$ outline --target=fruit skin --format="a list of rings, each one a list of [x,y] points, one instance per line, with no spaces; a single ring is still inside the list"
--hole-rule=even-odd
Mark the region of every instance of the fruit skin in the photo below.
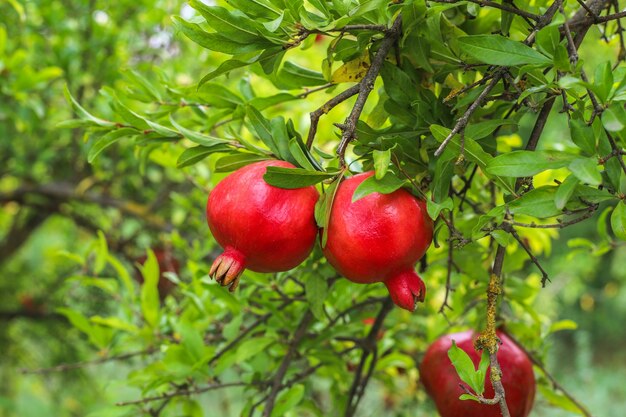
[[[478,335],[472,331],[467,331],[443,336],[433,343],[426,352],[420,367],[420,377],[426,390],[434,401],[441,417],[501,417],[500,407],[496,405],[485,405],[472,400],[459,400],[459,396],[465,392],[458,386],[461,382],[447,354],[453,339],[459,348],[468,353],[476,368],[480,361],[481,353],[474,350],[473,339]],[[507,404],[512,417],[526,417],[530,413],[534,400],[536,385],[531,361],[521,349],[501,330],[497,334],[502,343],[499,347],[497,357],[503,373],[502,380],[505,392]],[[488,371],[483,396],[489,399],[494,397],[494,392],[489,377],[490,371]]]
[[[317,233],[317,227],[314,216],[315,205],[319,197],[318,191],[312,186],[295,189],[284,189],[272,186],[266,183],[263,178],[268,166],[295,168],[292,164],[284,161],[270,160],[251,164],[237,170],[220,182],[209,195],[206,212],[208,225],[215,239],[226,250],[213,263],[209,275],[225,286],[230,285],[230,291],[234,291],[245,268],[258,272],[277,272],[290,270],[305,260],[313,249]]]
[[[174,290],[175,284],[164,276],[164,272],[172,272],[179,276],[180,266],[179,261],[175,258],[173,256],[171,252],[161,248],[152,248],[153,252],[157,260],[160,272],[158,284],[157,286],[160,298],[163,299]],[[140,270],[136,269],[135,277],[136,281],[142,284],[144,280]],[[146,255],[136,258],[136,262],[141,265],[145,263],[147,259]]]
[[[356,188],[366,179],[374,175],[374,170],[350,178],[341,183],[336,194],[328,227],[326,246],[322,249],[330,264],[342,275],[353,282],[365,284],[384,281],[394,302],[401,307],[413,312],[417,301],[423,301],[425,294],[424,283],[414,270],[415,264],[424,254],[432,241],[433,231],[433,224],[426,211],[425,203],[402,188],[389,194],[373,193],[352,203],[352,197]]]

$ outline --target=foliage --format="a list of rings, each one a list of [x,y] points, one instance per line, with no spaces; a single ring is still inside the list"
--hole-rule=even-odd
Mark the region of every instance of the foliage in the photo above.
[[[78,411],[93,416],[144,415],[364,415],[365,405],[358,406],[370,382],[380,385],[390,415],[410,415],[423,400],[414,366],[431,340],[459,328],[485,329],[489,280],[502,287],[497,320],[542,363],[552,334],[577,326],[555,312],[544,312],[542,294],[565,277],[549,275],[542,262],[563,228],[594,225],[593,238],[570,235],[569,248],[599,259],[622,247],[626,234],[626,166],[624,162],[626,79],[621,23],[607,6],[619,9],[618,2],[590,0],[588,7],[603,18],[590,18],[580,3],[541,0],[514,7],[513,2],[339,0],[335,1],[235,0],[212,2],[99,2],[14,2],[0,5],[0,14],[15,18],[0,25],[0,136],[15,139],[0,142],[0,199],[8,209],[0,218],[5,239],[0,250],[4,273],[41,273],[37,296],[57,310],[33,313],[54,321],[47,338],[72,325],[71,346],[85,339],[104,362],[121,361],[127,364],[115,384],[104,389],[109,406]],[[349,174],[374,169],[377,175],[361,185],[354,198],[403,187],[428,201],[428,212],[436,222],[436,241],[419,267],[428,289],[426,302],[413,314],[392,308],[382,285],[359,286],[340,278],[322,257],[320,248],[299,268],[270,276],[247,271],[237,292],[231,295],[208,279],[208,268],[218,249],[202,219],[207,193],[225,174],[249,163],[270,157],[291,161],[297,169],[269,168],[265,180],[284,189],[315,184],[324,192],[315,214],[320,227],[326,226],[338,182]],[[53,212],[63,216],[68,237],[56,246],[46,242],[53,269],[43,272],[37,255],[19,259],[15,251]],[[161,302],[157,293],[158,265],[151,254],[142,268],[143,284],[137,284],[135,260],[156,245],[172,250],[184,266],[179,276],[168,274],[178,291]],[[563,389],[551,383],[545,366],[536,367],[544,401],[579,415],[590,414]],[[601,63],[596,29],[600,23],[609,48]],[[482,382],[481,375],[458,362],[456,369]],[[78,351],[63,361],[79,360]],[[39,35],[43,27],[55,36]],[[18,291],[33,291],[29,283]]]

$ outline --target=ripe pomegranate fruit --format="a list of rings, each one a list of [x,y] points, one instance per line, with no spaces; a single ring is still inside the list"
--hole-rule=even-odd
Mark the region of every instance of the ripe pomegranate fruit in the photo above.
[[[496,405],[486,405],[470,400],[460,400],[459,396],[465,392],[459,385],[461,381],[448,356],[448,351],[452,344],[452,340],[456,341],[457,346],[468,354],[477,368],[482,354],[474,349],[473,340],[477,335],[472,331],[466,331],[442,336],[429,347],[420,366],[420,376],[426,390],[433,399],[441,417],[501,417],[500,407]],[[502,381],[505,390],[506,402],[512,417],[526,417],[530,413],[534,399],[536,386],[531,362],[525,353],[501,330],[497,334],[502,343],[499,348],[497,355],[503,374]],[[494,391],[491,384],[488,370],[483,397],[494,398]]]
[[[433,224],[426,211],[425,203],[402,188],[389,194],[373,193],[352,203],[352,199],[355,189],[366,179],[374,175],[374,170],[349,178],[340,184],[336,194],[328,226],[326,245],[323,249],[325,256],[338,272],[351,281],[358,283],[384,282],[395,304],[410,311],[414,310],[417,302],[425,300],[425,285],[415,271],[415,264],[424,254],[432,241],[433,233]]]
[[[230,291],[234,291],[245,268],[258,272],[277,272],[290,270],[306,259],[314,245],[317,233],[314,209],[320,193],[312,186],[295,189],[284,189],[272,186],[266,183],[263,178],[268,166],[294,168],[290,162],[273,160],[254,163],[237,170],[220,182],[209,195],[207,206],[207,221],[213,236],[225,250],[214,262],[208,274],[223,286],[230,286]]]
[[[174,290],[175,284],[164,276],[164,272],[171,272],[179,275],[180,267],[178,260],[174,258],[171,252],[162,248],[153,248],[153,252],[157,260],[160,272],[158,284],[158,290],[161,301]],[[138,268],[136,269],[135,278],[141,285],[144,281],[143,276]],[[147,261],[147,255],[137,258],[136,262],[142,266]]]

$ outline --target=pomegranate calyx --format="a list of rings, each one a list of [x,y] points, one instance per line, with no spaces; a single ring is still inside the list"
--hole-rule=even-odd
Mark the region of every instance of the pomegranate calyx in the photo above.
[[[245,256],[240,252],[232,248],[227,248],[221,255],[216,258],[211,267],[209,274],[209,276],[217,281],[221,286],[229,286],[229,291],[232,292],[238,287],[241,275],[245,269]]]
[[[425,298],[426,290],[425,284],[413,269],[408,271],[402,272],[385,280],[385,283],[392,299],[395,304],[402,308],[412,312],[414,311],[418,302],[423,302]]]

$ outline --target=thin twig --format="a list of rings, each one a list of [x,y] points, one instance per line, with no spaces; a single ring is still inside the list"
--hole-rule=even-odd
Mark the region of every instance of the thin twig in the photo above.
[[[498,298],[502,291],[502,284],[501,280],[504,257],[506,253],[506,247],[498,245],[490,278],[487,291],[487,322],[486,327],[482,334],[475,340],[475,347],[479,350],[485,349],[489,352],[490,364],[490,378],[494,391],[494,400],[497,399],[503,417],[510,417],[510,413],[507,406],[505,392],[502,382],[502,371],[497,359],[498,343],[498,339],[496,333],[496,323]]]
[[[542,266],[537,258],[532,252],[529,247],[525,244],[515,229],[508,224],[506,224],[506,231],[511,234],[514,238],[524,250],[527,254],[531,260],[541,272],[542,276],[541,282],[543,287],[545,288],[546,282],[550,281],[549,276],[546,270]]]
[[[326,114],[339,104],[351,97],[359,93],[360,89],[360,84],[356,84],[329,100],[319,108],[310,113],[310,126],[306,145],[309,150],[312,145],[316,135],[319,121],[322,115]]]
[[[166,400],[174,397],[183,396],[188,396],[219,389],[242,386],[252,385],[252,383],[240,382],[217,384],[191,389],[182,389],[152,397],[148,397],[136,400],[120,402],[116,403],[117,406],[125,406],[139,404],[162,400]]]
[[[392,309],[394,305],[390,297],[387,297],[380,310],[368,334],[360,346],[363,350],[358,368],[356,370],[352,385],[350,389],[346,406],[344,417],[350,417],[354,416],[364,393],[375,366],[378,357],[377,346],[377,339],[385,318]],[[363,372],[366,362],[371,354],[372,356],[366,375],[364,377]]]
[[[499,9],[516,15],[537,21],[541,18],[541,16],[519,9],[520,8],[510,6],[506,4],[502,4],[491,1],[485,0],[465,0],[467,1],[481,6],[482,7],[489,7]],[[462,1],[460,0],[429,0],[436,3],[454,4]]]
[[[359,88],[358,96],[352,111],[340,127],[342,131],[342,137],[337,150],[341,165],[345,167],[345,152],[348,145],[354,138],[358,120],[362,112],[367,99],[374,86],[374,83],[384,63],[386,57],[394,44],[400,36],[403,15],[399,14],[391,27],[386,33],[377,51],[365,76],[358,84]]]
[[[472,114],[481,106],[488,95],[491,91],[501,79],[503,70],[500,67],[494,74],[490,82],[472,104],[468,108],[457,122],[451,131],[434,153],[435,156],[440,156],[443,152],[448,144],[456,134],[460,133],[466,126]]]
[[[585,406],[581,403],[560,384],[558,382],[552,374],[546,369],[544,364],[532,353],[527,349],[514,337],[510,334],[506,334],[526,355],[532,362],[535,365],[539,368],[546,377],[552,384],[554,388],[558,390],[572,402],[585,417],[594,417]]]
[[[89,361],[57,365],[57,366],[47,368],[31,369],[23,369],[19,372],[23,374],[43,374],[57,372],[62,372],[70,370],[85,368],[85,367],[107,363],[109,362],[125,360],[133,357],[147,355],[155,352],[157,348],[150,348],[139,351],[131,352],[115,356],[105,357]]]
[[[269,417],[273,411],[276,398],[281,389],[283,379],[296,352],[298,346],[301,340],[306,335],[306,330],[313,317],[311,311],[307,310],[290,340],[288,349],[278,370],[272,379],[272,388],[267,398],[263,412],[263,417]]]
[[[267,321],[272,315],[272,313],[266,313],[258,318],[258,319],[243,331],[239,333],[237,337],[230,342],[219,351],[210,359],[207,365],[210,366],[218,360],[223,355],[235,346],[256,328]],[[287,300],[278,307],[278,311],[290,304],[294,300]]]

